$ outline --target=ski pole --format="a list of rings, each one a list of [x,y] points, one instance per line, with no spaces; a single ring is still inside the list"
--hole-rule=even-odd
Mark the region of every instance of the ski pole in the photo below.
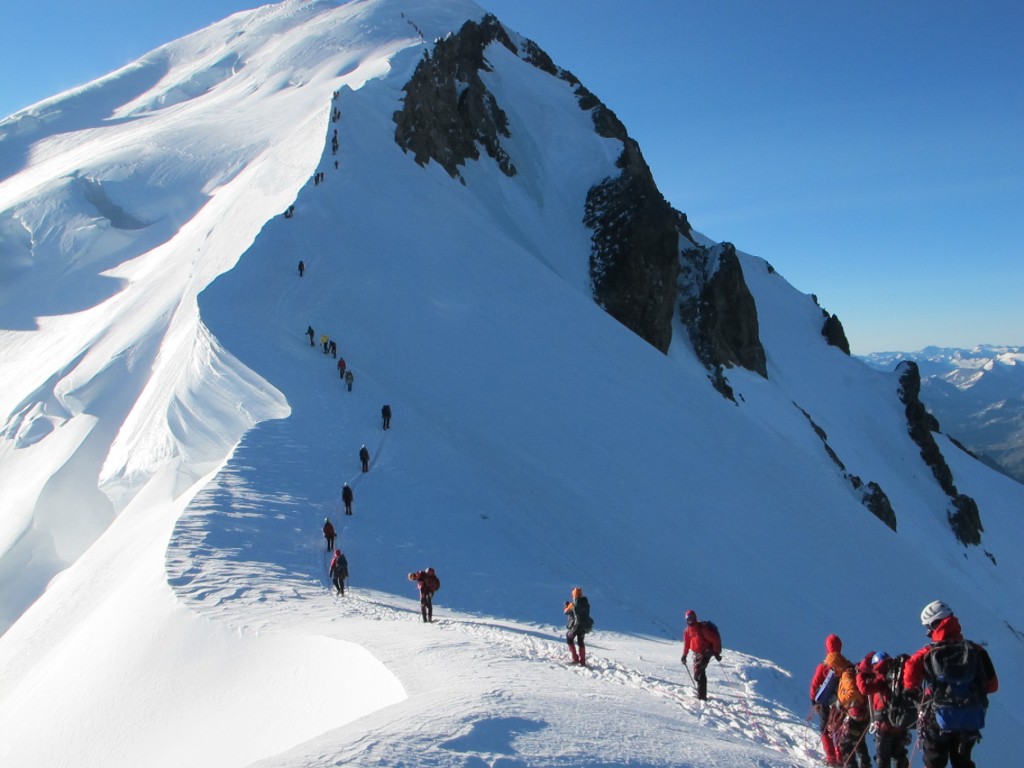
[[[696,682],[693,677],[686,663],[683,662],[684,669],[687,673],[688,677],[690,677],[692,684],[696,690]]]

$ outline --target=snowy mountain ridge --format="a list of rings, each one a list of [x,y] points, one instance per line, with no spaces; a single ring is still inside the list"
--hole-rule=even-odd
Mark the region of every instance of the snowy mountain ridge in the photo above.
[[[978,757],[1009,760],[1019,710],[1021,490],[934,432],[933,441],[958,494],[975,499],[984,525],[979,546],[963,546],[949,529],[953,498],[908,432],[908,371],[875,372],[822,338],[823,310],[762,261],[639,208],[601,221],[611,260],[631,257],[614,225],[659,233],[635,258],[663,252],[668,232],[681,286],[662,349],[612,318],[676,296],[664,286],[646,302],[631,289],[594,300],[594,229],[585,222],[591,191],[643,178],[642,166],[622,174],[631,139],[594,126],[598,106],[510,29],[482,50],[481,68],[449,84],[495,118],[498,150],[446,166],[398,143],[396,122],[418,67],[470,23],[488,25],[483,8],[461,0],[290,1],[235,15],[91,84],[40,103],[0,123],[0,417],[0,576],[0,719],[0,758],[8,765],[502,765],[817,765],[817,735],[806,724],[806,682],[830,631],[843,635],[851,659],[877,648],[912,651],[924,641],[915,617],[936,596],[954,605],[970,637],[987,642],[1003,680]],[[677,659],[684,609],[715,619],[726,638],[722,664],[711,667],[711,702],[698,704]],[[588,669],[566,669],[561,606],[576,583],[589,594],[596,621]],[[353,569],[347,598],[329,595],[321,523],[331,516]],[[421,624],[407,572],[431,564],[442,574],[435,627]],[[356,376],[348,393],[334,361],[303,334],[331,336]],[[894,516],[890,527],[865,506],[868,486],[881,488]],[[670,265],[659,261],[611,286],[638,286]],[[751,358],[751,308],[764,370],[737,362]],[[339,514],[341,483],[355,489],[355,515]],[[381,404],[395,408],[393,429],[380,430]],[[896,588],[880,599],[871,581],[878,575]],[[366,444],[372,469],[360,473],[355,454]],[[741,325],[718,322],[743,304]]]

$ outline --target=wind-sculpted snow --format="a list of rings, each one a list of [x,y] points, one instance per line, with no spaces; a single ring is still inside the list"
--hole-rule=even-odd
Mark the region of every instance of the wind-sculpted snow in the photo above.
[[[290,1],[242,14],[151,53],[141,65],[30,109],[0,194],[4,300],[0,303],[0,609],[0,764],[101,766],[551,766],[809,766],[817,763],[815,730],[805,725],[806,683],[828,633],[842,634],[851,658],[882,648],[894,654],[920,647],[919,607],[938,597],[953,605],[971,638],[987,642],[1002,679],[978,758],[1011,764],[1019,721],[1022,554],[1024,490],[936,438],[958,488],[975,498],[986,522],[982,547],[964,550],[949,533],[944,495],[908,434],[895,375],[870,370],[821,339],[821,308],[754,257],[735,252],[755,306],[768,378],[737,367],[727,372],[734,401],[720,397],[679,324],[664,355],[598,308],[589,289],[590,234],[581,217],[589,189],[612,173],[623,143],[598,136],[571,83],[495,44],[479,77],[509,120],[502,146],[518,172],[511,179],[485,154],[460,166],[461,184],[433,162],[421,167],[394,142],[394,115],[425,48],[485,11],[462,0],[369,0],[345,3]],[[717,622],[726,640],[722,663],[711,666],[711,701],[698,705],[679,661],[682,614],[688,607]],[[596,622],[588,670],[566,667],[562,604],[577,583],[588,593]],[[348,596],[330,595],[322,524],[329,515],[351,566]],[[847,475],[882,487],[900,524],[893,532],[866,509]],[[421,623],[410,570],[437,567],[436,624]],[[314,343],[326,334],[356,376],[349,392],[332,357]],[[355,491],[353,516],[339,509],[343,483]],[[381,429],[381,405],[393,407],[391,429]],[[360,446],[371,452],[369,472],[360,472]]]
[[[243,442],[227,467],[180,520],[167,558],[171,584],[193,609],[240,629],[343,637],[370,649],[404,683],[411,700],[363,718],[261,765],[316,765],[322,756],[383,766],[496,764],[542,766],[680,765],[727,766],[740,754],[775,767],[816,765],[814,731],[759,688],[790,685],[789,674],[761,660],[731,651],[709,671],[712,700],[700,703],[683,669],[665,665],[677,652],[677,645],[652,638],[597,632],[591,636],[588,668],[567,667],[567,649],[553,627],[454,613],[443,607],[442,588],[433,626],[423,625],[411,600],[358,586],[358,574],[344,598],[332,596],[325,579],[327,553],[317,544],[317,523],[301,500],[284,493],[275,498],[260,497],[245,478],[259,474],[252,464],[257,455]],[[297,447],[286,440],[286,421],[258,428],[288,456]],[[600,732],[613,719],[621,739],[608,741]],[[298,462],[287,461],[278,469],[284,476],[297,470]],[[357,575],[360,569],[358,549],[347,548]],[[588,703],[582,710],[572,703],[582,695]]]

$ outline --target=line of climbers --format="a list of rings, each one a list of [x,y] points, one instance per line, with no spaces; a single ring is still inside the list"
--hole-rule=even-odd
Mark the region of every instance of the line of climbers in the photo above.
[[[821,739],[827,766],[870,768],[871,760],[866,739],[869,730],[875,733],[877,768],[909,768],[912,758],[907,749],[911,740],[910,731],[916,728],[918,733],[914,748],[922,751],[925,768],[974,768],[972,753],[984,727],[989,695],[998,689],[998,678],[988,653],[981,645],[965,640],[957,617],[943,601],[934,601],[923,608],[920,619],[931,642],[912,655],[900,654],[894,657],[883,651],[870,651],[856,666],[843,655],[840,637],[830,634],[825,640],[826,657],[816,668],[810,687],[812,710],[819,714]]]
[[[331,140],[332,155],[337,155],[340,147],[337,127],[334,128]],[[318,186],[326,181],[326,172],[317,170],[314,174],[313,178],[314,186]],[[330,120],[333,124],[341,120],[341,112],[338,107],[332,105]],[[284,212],[284,218],[289,219],[293,218],[295,213],[295,204],[290,204]],[[339,91],[334,91],[332,95],[332,102],[337,100],[339,96]],[[339,170],[339,162],[336,158],[334,161],[334,168]],[[303,264],[300,260],[300,277],[302,274],[303,268]]]
[[[871,760],[865,736],[870,731],[875,733],[877,768],[909,768],[910,730],[918,729],[915,751],[920,745],[926,768],[975,768],[971,756],[984,724],[989,694],[998,690],[998,678],[986,649],[964,638],[957,618],[946,604],[936,600],[925,607],[920,616],[931,642],[912,655],[889,656],[885,651],[871,651],[855,666],[842,654],[842,640],[834,633],[825,639],[826,657],[816,668],[810,687],[812,710],[819,714],[821,738],[827,766],[870,768]],[[686,611],[681,662],[685,668],[690,651],[694,654],[692,678],[699,701],[707,698],[707,668],[712,658],[721,661],[721,636],[713,621],[698,621],[695,611]],[[585,635],[594,628],[588,599],[577,585],[563,606],[567,621],[566,638],[573,664],[586,666]],[[417,582],[423,622],[432,622],[432,598],[441,583],[432,567],[408,574],[408,580]],[[347,557],[336,548],[328,572],[338,595],[344,595],[344,584],[349,575]],[[343,357],[337,363],[340,377],[351,392],[354,378]],[[341,493],[346,515],[352,515],[353,489],[345,482]],[[337,344],[326,335],[320,336],[323,352],[337,358]],[[328,517],[323,528],[329,552],[334,546],[336,532]],[[359,450],[362,472],[369,472],[369,452],[364,444]],[[391,405],[382,406],[383,429],[390,429]],[[331,138],[332,154],[336,155],[340,146],[336,127]],[[331,123],[340,121],[340,109],[332,106]],[[314,186],[326,181],[323,171],[314,174]],[[311,325],[306,332],[313,347],[315,334]],[[285,211],[285,218],[293,218],[294,204]],[[299,277],[304,275],[305,263],[298,261]]]
[[[343,581],[348,578],[348,562],[341,550],[335,550],[335,555],[330,564],[328,571],[339,595],[344,595]],[[353,515],[354,492],[349,483],[344,482],[341,492],[341,497],[344,507],[344,515],[349,516]],[[329,517],[324,519],[322,530],[326,543],[326,551],[330,552],[334,548],[337,532]],[[360,448],[359,455],[362,472],[369,472],[370,452],[364,443]],[[386,404],[381,408],[382,418],[382,426],[384,430],[390,429],[392,412],[390,404]],[[339,573],[343,570],[344,575],[339,577],[336,571],[336,566]]]
[[[707,700],[707,667],[713,658],[721,663],[722,643],[720,631],[714,622],[707,620],[699,621],[695,611],[688,609],[685,613],[686,626],[683,633],[683,650],[681,661],[691,678],[696,690],[697,698],[702,701]],[[580,586],[572,588],[570,600],[564,603],[563,611],[567,618],[566,631],[566,640],[570,650],[572,665],[587,666],[585,637],[593,628],[594,622],[590,612],[590,603]],[[686,666],[690,652],[694,654],[693,674]]]
[[[345,384],[348,392],[352,392],[354,380],[354,375],[343,356],[339,358],[338,353],[337,343],[326,334],[322,334],[320,338],[320,345],[324,355],[330,354],[332,358],[337,360],[336,366],[339,373],[339,377]],[[304,334],[309,338],[311,347],[315,347],[315,331],[310,324]],[[299,263],[299,273],[301,277],[304,270],[304,265],[301,260]]]
[[[328,567],[328,572],[337,595],[344,596],[345,582],[349,576],[349,567],[347,557],[340,549],[335,549],[337,532],[329,518],[324,518],[323,530],[328,552],[334,549],[334,554]],[[432,596],[440,587],[440,581],[432,567],[408,575],[409,579],[417,582],[420,595],[421,611],[424,622],[432,622]],[[320,338],[321,350],[336,360],[340,378],[350,393],[353,389],[354,375],[343,357],[338,358],[337,343],[324,333]],[[346,516],[351,516],[354,497],[353,489],[345,482],[341,494]],[[364,443],[359,450],[361,472],[369,472],[370,452]],[[381,409],[382,429],[389,430],[391,426],[392,410],[390,404],[384,404]],[[337,155],[339,148],[338,130],[334,127],[331,138],[332,155]],[[316,171],[313,177],[314,187],[326,182],[326,174],[322,171]],[[335,123],[341,119],[341,110],[332,104],[330,122]],[[305,333],[309,338],[310,346],[315,347],[316,332],[310,324]],[[306,268],[304,261],[300,259],[298,263],[298,276],[303,278]],[[291,204],[285,211],[285,218],[293,218],[296,207]],[[333,91],[332,103],[339,99],[339,91]],[[336,159],[333,166],[338,170],[339,164]]]

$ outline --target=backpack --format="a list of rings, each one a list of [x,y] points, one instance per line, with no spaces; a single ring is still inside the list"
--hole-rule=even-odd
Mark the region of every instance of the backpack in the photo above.
[[[433,593],[437,591],[441,588],[441,584],[440,580],[435,574],[425,573],[423,578],[424,586],[428,592]]]
[[[348,578],[348,566],[347,559],[343,554],[334,558],[330,566],[330,575],[344,578]]]
[[[905,731],[915,727],[918,716],[918,702],[906,690],[903,684],[903,674],[904,666],[909,656],[902,654],[891,660],[885,674],[887,696],[885,708],[881,714],[881,718],[891,726],[891,728]]]
[[[838,691],[839,681],[839,677],[833,669],[829,669],[823,681],[820,685],[813,698],[814,704],[819,705],[829,706],[835,701]]]
[[[932,697],[931,701],[935,724],[941,733],[975,733],[984,728],[987,705],[986,686],[987,676],[981,650],[969,641],[934,644],[924,659],[925,675],[931,682]]]
[[[828,656],[823,664],[828,664],[828,670],[824,679],[816,692],[813,700],[815,704],[819,704],[829,706],[836,701],[838,695],[839,685],[842,673],[848,668],[853,668],[840,664],[838,669],[827,662]]]
[[[842,708],[848,712],[857,708],[864,708],[867,704],[867,698],[860,690],[857,685],[856,678],[856,671],[851,667],[846,669],[841,673],[838,688],[837,697],[838,701]],[[859,717],[857,719],[863,719]]]
[[[590,614],[589,599],[585,596],[580,596],[576,601],[574,610],[577,629],[582,633],[586,633],[592,630],[594,622]]]
[[[705,641],[711,645],[713,653],[718,654],[721,652],[721,636],[719,630],[714,622],[709,620],[703,620],[698,622],[700,629],[701,635]]]

